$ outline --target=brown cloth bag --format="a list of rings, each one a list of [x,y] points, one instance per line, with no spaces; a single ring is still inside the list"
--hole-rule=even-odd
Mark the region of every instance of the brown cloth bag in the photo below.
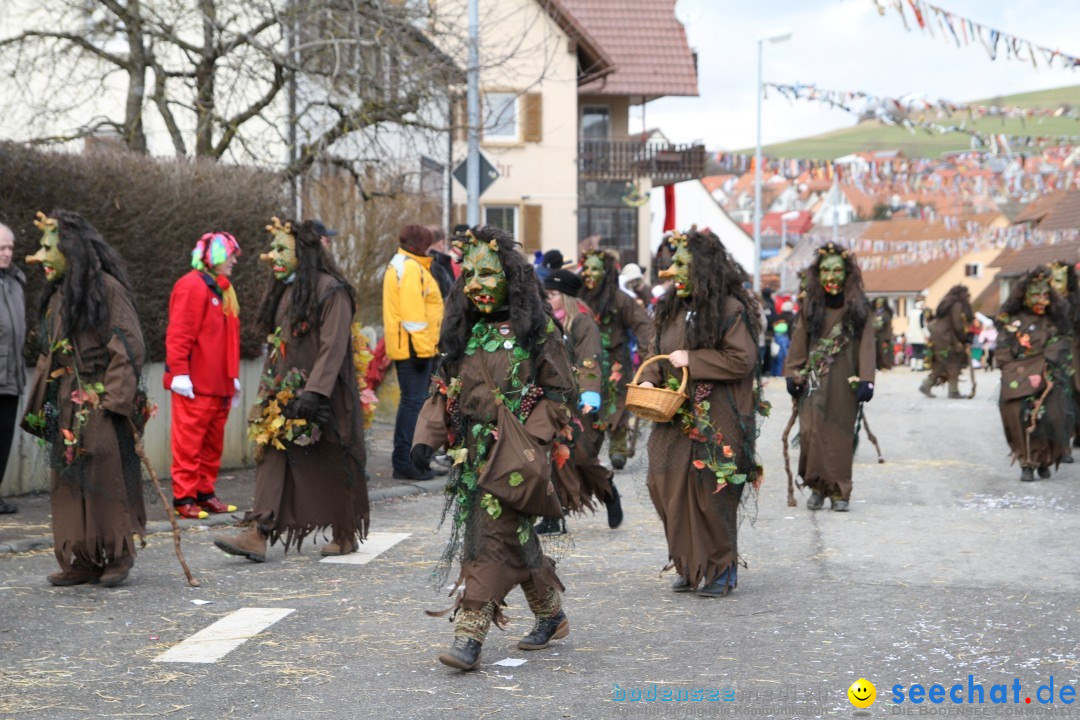
[[[498,499],[500,503],[524,515],[561,518],[562,509],[551,478],[551,462],[549,456],[549,443],[541,443],[528,433],[521,421],[502,403],[498,402],[497,418],[498,438],[489,454],[485,467],[478,479],[478,486]],[[485,363],[481,357],[480,362],[486,381],[494,392],[497,388]]]

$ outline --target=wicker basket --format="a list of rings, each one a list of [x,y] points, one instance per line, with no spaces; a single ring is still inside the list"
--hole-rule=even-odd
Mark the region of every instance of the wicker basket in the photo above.
[[[645,361],[639,368],[633,379],[627,386],[626,410],[643,419],[663,423],[669,422],[688,397],[685,393],[688,381],[688,372],[686,367],[682,367],[682,382],[678,391],[657,387],[643,387],[637,384],[643,370],[650,364],[657,361],[667,359],[669,355],[657,355]]]

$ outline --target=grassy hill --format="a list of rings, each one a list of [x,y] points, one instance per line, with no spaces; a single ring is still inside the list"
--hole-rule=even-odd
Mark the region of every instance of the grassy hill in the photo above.
[[[916,130],[914,134],[901,127],[884,125],[876,121],[869,121],[822,134],[766,146],[762,149],[768,156],[790,158],[830,159],[857,151],[900,149],[910,157],[936,157],[945,152],[971,148],[971,138],[964,133],[931,134],[923,130]],[[1015,119],[987,118],[968,122],[967,127],[985,132],[1009,135],[1080,135],[1080,118],[1051,118]],[[1056,108],[1065,105],[1080,107],[1080,85],[985,99],[974,103],[1042,108]],[[763,111],[774,115],[792,112],[792,106],[782,98],[766,103]],[[931,114],[926,119],[950,125],[947,119],[938,120]],[[964,116],[956,115],[951,122],[959,122]],[[739,152],[753,153],[753,147]],[[769,97],[781,98],[775,94]]]

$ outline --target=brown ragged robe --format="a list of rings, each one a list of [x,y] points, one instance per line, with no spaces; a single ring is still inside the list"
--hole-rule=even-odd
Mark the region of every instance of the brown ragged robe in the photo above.
[[[846,341],[817,387],[806,387],[799,399],[800,452],[798,473],[803,484],[825,497],[840,497],[849,502],[852,486],[852,472],[858,404],[848,378],[856,376],[861,380],[872,382],[875,377],[875,351],[873,330],[868,319],[861,332],[853,338],[845,332],[840,334]],[[818,343],[818,338],[808,338],[805,305],[800,311],[786,362],[784,375],[802,382],[804,378],[797,372],[806,367]],[[842,322],[844,307],[826,308],[820,337],[827,337],[836,323]]]
[[[970,363],[968,352],[966,347],[968,326],[972,318],[966,316],[960,303],[956,302],[951,307],[947,315],[933,320],[930,325],[930,339],[928,345],[928,352],[932,352],[930,371],[934,386],[947,383],[951,386],[955,386],[962,372]]]
[[[614,309],[605,316],[596,318],[600,331],[605,354],[602,358],[604,368],[610,374],[618,362],[620,378],[615,382],[616,395],[614,412],[606,415],[606,409],[611,403],[611,398],[602,395],[604,409],[600,414],[601,421],[607,424],[609,432],[616,428],[628,428],[630,419],[625,411],[626,387],[634,372],[631,353],[630,334],[631,330],[638,343],[640,355],[643,359],[653,354],[655,335],[651,320],[643,307],[625,293],[620,290],[615,293]]]
[[[555,465],[556,486],[562,506],[572,513],[595,509],[592,498],[606,499],[612,496],[612,471],[600,463],[598,456],[603,440],[603,432],[593,426],[599,409],[585,416],[575,404],[573,425],[574,441],[570,459],[561,468]],[[569,349],[576,373],[578,393],[592,392],[603,393],[600,364],[601,344],[600,331],[587,306],[579,303],[579,310],[567,327]]]
[[[889,308],[875,308],[871,317],[875,328],[875,338],[877,357],[877,370],[888,370],[892,368],[895,360],[894,355],[892,327],[893,313]]]
[[[143,499],[140,461],[135,453],[134,434],[128,419],[136,414],[135,401],[144,354],[144,342],[136,310],[126,289],[110,275],[103,274],[105,295],[110,317],[106,338],[91,330],[69,339],[74,349],[70,355],[52,349],[64,337],[62,313],[65,301],[62,285],[52,294],[41,326],[47,337],[40,338],[42,345],[27,403],[26,413],[41,413],[46,404],[58,410],[58,427],[47,430],[44,438],[50,443],[51,507],[55,557],[63,571],[71,570],[73,562],[84,568],[101,567],[125,555],[136,554],[134,535],[145,536],[146,512]],[[74,430],[76,408],[71,395],[77,388],[75,374],[70,372],[51,379],[53,372],[74,369],[85,386],[101,382],[105,389],[97,409],[93,409],[81,431],[79,446],[86,453],[65,468],[64,456],[65,446],[59,429]],[[22,427],[37,435],[24,421]]]
[[[482,490],[478,487],[472,491],[470,515],[464,520],[461,571],[454,589],[465,586],[458,594],[456,607],[478,610],[490,601],[496,608],[495,620],[500,625],[504,620],[500,608],[505,605],[505,597],[516,586],[531,579],[540,597],[547,597],[553,587],[561,592],[565,589],[556,574],[553,559],[544,555],[538,536],[531,529],[531,519],[504,504],[499,518],[493,518],[481,505]],[[415,430],[413,445],[424,444],[433,448],[450,447],[451,432],[455,438],[465,437],[470,465],[477,464],[477,439],[470,430],[475,423],[493,423],[497,421],[497,408],[493,391],[486,381],[481,363],[485,364],[493,379],[504,393],[512,389],[509,377],[510,351],[502,347],[490,352],[480,348],[472,355],[463,355],[459,365],[440,369],[441,377],[448,385],[455,376],[461,378],[461,389],[457,400],[461,418],[460,427],[454,427],[448,414],[446,396],[433,392],[422,409]],[[534,354],[534,359],[523,360],[519,366],[519,378],[526,387],[532,377],[545,392],[526,420],[525,429],[544,444],[550,443],[570,422],[568,404],[574,394],[574,379],[565,345],[557,330],[552,330]],[[447,493],[455,494],[460,477],[456,469],[448,477]],[[530,525],[529,539],[522,545],[517,534],[519,527]],[[499,321],[500,334],[508,339],[513,338],[511,325]]]
[[[252,511],[244,518],[269,529],[271,544],[282,538],[286,549],[299,546],[308,534],[331,527],[333,541],[347,548],[357,536],[363,541],[368,531],[369,513],[362,411],[351,351],[351,322],[354,309],[345,289],[331,274],[319,273],[317,290],[320,306],[319,323],[304,334],[294,336],[289,317],[293,287],[285,289],[276,312],[276,322],[286,343],[273,361],[269,357],[263,370],[281,377],[294,368],[308,373],[303,391],[315,392],[329,399],[331,418],[317,443],[307,446],[288,445],[284,451],[268,446],[256,467],[256,485]],[[257,404],[252,410],[252,419],[261,411]]]
[[[1012,459],[1023,467],[1056,467],[1063,456],[1069,454],[1072,425],[1070,395],[1073,337],[1059,334],[1053,320],[1047,315],[1039,316],[1025,310],[997,323],[999,331],[995,360],[1002,372],[999,410]],[[1031,412],[1038,405],[1042,406],[1031,433]],[[1008,325],[1019,322],[1017,332],[1009,331]],[[1025,336],[1028,348],[1020,340]]]
[[[648,445],[649,462],[647,484],[650,496],[664,526],[670,560],[679,574],[688,578],[695,588],[702,579],[707,585],[737,562],[738,508],[744,485],[726,485],[718,493],[716,477],[708,470],[698,470],[691,465],[694,460],[703,458],[703,445],[692,440],[683,430],[678,413],[671,422],[655,424]],[[692,400],[698,383],[714,383],[708,398],[710,422],[723,436],[723,443],[732,448],[739,473],[752,474],[755,468],[754,439],[756,433],[753,383],[759,348],[747,325],[745,311],[741,303],[730,296],[725,302],[723,315],[726,328],[719,349],[689,349],[689,383],[687,393]],[[687,349],[687,325],[684,318],[662,329],[659,344],[659,355]],[[643,370],[641,379],[663,387],[666,377],[682,378],[668,363],[653,363]]]

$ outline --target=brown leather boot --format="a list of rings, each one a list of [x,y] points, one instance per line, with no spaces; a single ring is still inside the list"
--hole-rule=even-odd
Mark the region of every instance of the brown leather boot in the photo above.
[[[322,556],[340,556],[355,553],[358,549],[358,544],[353,537],[348,542],[347,549],[343,550],[340,544],[335,541],[331,541],[323,545],[320,552]]]
[[[114,587],[123,583],[127,578],[134,564],[134,557],[129,554],[116,559],[108,564],[101,575],[100,582],[103,587]]]
[[[100,581],[102,574],[102,568],[86,568],[77,566],[73,566],[70,570],[55,572],[47,576],[48,582],[56,586],[70,586],[82,584],[95,584]]]
[[[229,554],[245,557],[251,561],[260,563],[265,562],[268,537],[256,526],[252,526],[239,535],[231,536],[216,536],[212,539],[216,547]]]

